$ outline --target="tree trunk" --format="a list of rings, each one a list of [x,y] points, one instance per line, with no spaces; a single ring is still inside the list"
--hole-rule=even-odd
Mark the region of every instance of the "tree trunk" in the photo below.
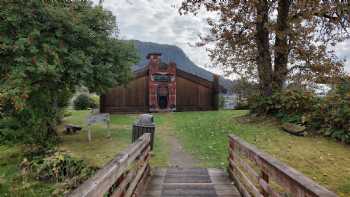
[[[270,50],[269,41],[269,32],[267,28],[268,22],[268,11],[269,9],[267,0],[261,0],[257,2],[256,9],[257,9],[256,26],[256,34],[255,36],[257,45],[258,53],[256,58],[258,69],[258,73],[263,95],[268,96],[272,95],[272,67]]]
[[[282,89],[287,77],[288,71],[288,54],[289,52],[287,34],[288,36],[288,19],[290,4],[290,0],[278,0],[278,10],[277,23],[275,43],[275,49],[274,72],[274,79],[273,88],[277,90],[281,90]]]

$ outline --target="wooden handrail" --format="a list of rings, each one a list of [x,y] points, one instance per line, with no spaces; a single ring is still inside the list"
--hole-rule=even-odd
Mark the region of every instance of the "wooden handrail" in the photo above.
[[[229,166],[228,170],[231,177],[233,179],[243,196],[284,196],[288,194],[292,196],[303,197],[335,197],[337,195],[316,183],[299,172],[258,149],[237,137],[233,135],[229,135]],[[272,182],[277,185],[279,189],[276,189]]]
[[[92,177],[86,181],[80,186],[68,195],[70,197],[101,197],[107,194],[107,196],[140,196],[143,187],[150,170],[149,164],[150,154],[150,134],[146,133],[120,153],[110,162],[101,169]]]

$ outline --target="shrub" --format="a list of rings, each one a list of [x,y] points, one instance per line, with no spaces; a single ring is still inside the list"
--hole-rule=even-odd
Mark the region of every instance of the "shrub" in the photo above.
[[[249,109],[249,105],[248,101],[244,100],[238,100],[238,101],[235,107],[235,110],[248,110]]]
[[[9,144],[16,143],[22,141],[24,137],[24,133],[22,132],[20,132],[19,123],[13,118],[5,117],[7,118],[0,119],[0,144]]]
[[[318,101],[314,94],[310,92],[306,92],[299,90],[292,89],[290,90],[286,90],[274,94],[270,97],[257,96],[252,98],[249,100],[251,112],[256,113],[262,115],[271,115],[275,116],[279,118],[285,122],[298,123],[304,123],[303,117],[309,113],[313,111],[314,106]]]
[[[345,87],[341,85],[332,93],[322,98],[318,98],[311,93],[298,90],[285,90],[279,93],[275,93],[270,97],[254,97],[249,100],[252,113],[256,113],[260,115],[271,115],[278,118],[283,122],[287,122],[306,125],[310,129],[316,131],[321,134],[340,140],[346,143],[350,143],[350,91],[349,84],[346,82]]]
[[[72,178],[76,176],[86,176],[91,174],[92,170],[81,160],[77,160],[66,154],[59,152],[57,152],[52,155],[48,157],[42,158],[44,159],[35,160],[30,163],[31,172],[33,172],[37,179],[47,181],[47,180],[55,182],[61,182],[68,178]]]
[[[99,105],[100,101],[100,97],[99,96],[94,94],[95,95],[91,95],[91,97],[90,97],[93,101],[97,108]]]
[[[285,90],[287,91],[283,91],[279,94],[280,102],[280,106],[282,110],[283,111],[290,115],[293,114],[301,114],[310,112],[313,110],[313,106],[317,103],[317,99],[313,93],[311,92],[307,92],[300,90]]]
[[[274,114],[278,105],[277,106],[274,102],[278,99],[274,99],[275,96],[269,97],[258,96],[254,96],[250,98],[249,99],[249,105],[251,112],[251,113],[255,113],[261,115]]]
[[[334,93],[322,99],[315,107],[315,109],[310,118],[311,119],[310,124],[313,129],[318,130],[323,134],[337,139],[342,141],[346,143],[350,143],[350,93],[343,95],[338,93]]]
[[[74,109],[79,110],[85,110],[89,108],[96,108],[97,106],[97,105],[94,100],[87,95],[85,94],[82,94],[78,95],[76,99],[74,101],[73,106],[74,104]]]
[[[56,182],[63,183],[63,188],[59,188],[53,193],[64,193],[75,188],[95,173],[96,169],[88,166],[83,160],[79,160],[74,158],[67,154],[60,152],[54,152],[50,154],[45,156],[42,155],[36,158],[32,156],[32,160],[24,159],[21,163],[22,175],[30,176],[41,181],[50,182]]]

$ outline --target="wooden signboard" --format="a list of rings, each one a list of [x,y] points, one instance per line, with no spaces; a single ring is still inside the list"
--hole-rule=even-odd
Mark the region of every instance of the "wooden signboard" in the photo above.
[[[110,137],[111,136],[109,122],[110,124],[110,114],[108,113],[103,113],[101,114],[93,114],[88,117],[87,119],[88,135],[88,139],[90,143],[91,141],[91,125],[98,123],[105,123],[107,127],[108,132],[108,136],[106,137]]]

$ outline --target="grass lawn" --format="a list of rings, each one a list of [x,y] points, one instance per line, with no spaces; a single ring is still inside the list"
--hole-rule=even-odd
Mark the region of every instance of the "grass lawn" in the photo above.
[[[23,158],[20,146],[11,146],[13,147],[5,146],[0,146],[0,196],[17,197],[21,197],[25,196],[32,197],[40,196],[44,197],[49,196],[54,190],[54,185],[50,184],[46,184],[29,178],[25,178],[20,175],[20,171],[19,166]]]
[[[231,133],[235,134],[245,140],[300,171],[322,185],[332,190],[337,192],[339,196],[350,196],[350,146],[341,144],[331,139],[327,139],[322,137],[298,137],[290,135],[282,131],[277,124],[271,121],[264,120],[252,122],[242,122],[242,120],[237,118],[248,113],[245,111],[220,111],[216,112],[196,112],[174,113],[172,117],[178,138],[182,141],[186,149],[202,161],[202,166],[211,167],[227,167],[227,135]]]
[[[90,112],[88,111],[69,111],[73,114],[66,118],[64,122],[83,126],[83,131],[73,135],[65,135],[62,133],[63,125],[59,127],[59,136],[62,138],[58,148],[76,158],[85,160],[90,166],[101,167],[110,160],[114,158],[116,154],[128,146],[131,142],[131,130],[132,124],[138,116],[136,115],[115,115],[111,116],[111,138],[106,138],[107,130],[105,125],[101,124],[94,125],[92,128],[92,142],[88,143],[86,128],[84,130],[85,121]],[[0,146],[0,196],[16,196],[20,197],[27,196],[31,197],[38,196],[48,197],[55,189],[55,184],[45,183],[31,179],[25,179],[20,174],[20,164],[23,159],[21,146],[17,145],[15,146]],[[168,166],[168,150],[164,141],[163,135],[157,135],[155,140],[154,155],[151,162],[152,166]],[[156,125],[161,125],[164,118],[160,117],[156,119]]]
[[[64,121],[73,124],[82,126],[83,130],[78,132],[78,134],[70,135],[64,135],[63,133],[59,133],[59,134],[63,142],[59,145],[59,149],[69,153],[76,158],[86,160],[90,166],[101,167],[115,156],[119,152],[125,148],[130,142],[130,129],[135,117],[126,115],[116,115],[111,117],[111,122],[110,127],[113,132],[111,132],[111,138],[107,138],[107,129],[105,124],[97,124],[91,127],[92,133],[92,139],[91,143],[88,143],[87,132],[85,125],[85,121],[89,114],[89,111],[72,111],[72,116],[67,117]]]
[[[300,137],[292,136],[280,130],[278,124],[269,120],[252,121],[247,122],[242,116],[246,115],[248,111],[230,111],[193,112],[165,113],[154,114],[156,123],[156,135],[154,153],[151,162],[151,166],[169,166],[170,148],[167,141],[169,136],[176,136],[187,152],[200,161],[198,165],[204,167],[210,167],[227,168],[227,146],[228,140],[227,135],[231,133],[235,134],[282,161],[302,172],[317,182],[336,192],[341,196],[350,196],[350,146],[341,144],[332,140],[321,137]],[[106,126],[102,124],[93,126],[92,131],[92,142],[88,144],[86,128],[74,135],[66,135],[59,133],[62,140],[59,149],[86,161],[92,166],[101,167],[131,142],[131,130],[132,124],[136,119],[138,115],[111,115],[111,138],[106,137],[107,133]],[[23,180],[20,176],[19,164],[22,159],[19,147],[0,146],[0,196],[47,196],[54,190],[53,185],[45,184],[31,180]],[[88,111],[72,111],[72,116],[66,117],[65,122],[84,126],[86,117],[90,115]]]
[[[59,145],[59,149],[69,153],[76,158],[82,159],[88,162],[89,165],[97,167],[101,167],[106,163],[115,157],[116,154],[127,147],[131,142],[131,130],[133,122],[135,121],[138,115],[112,115],[110,127],[111,129],[111,138],[107,138],[107,129],[105,124],[97,124],[92,127],[92,142],[88,144],[87,131],[84,127],[86,118],[87,118],[90,112],[86,111],[71,111],[73,115],[66,118],[64,122],[83,126],[83,130],[77,134],[71,135],[65,135],[60,133],[63,142]],[[166,166],[168,161],[167,156],[168,156],[165,142],[164,143],[162,135],[157,135],[155,142],[154,155],[152,163],[157,166]],[[162,118],[156,118],[156,124],[161,125],[163,120]]]

